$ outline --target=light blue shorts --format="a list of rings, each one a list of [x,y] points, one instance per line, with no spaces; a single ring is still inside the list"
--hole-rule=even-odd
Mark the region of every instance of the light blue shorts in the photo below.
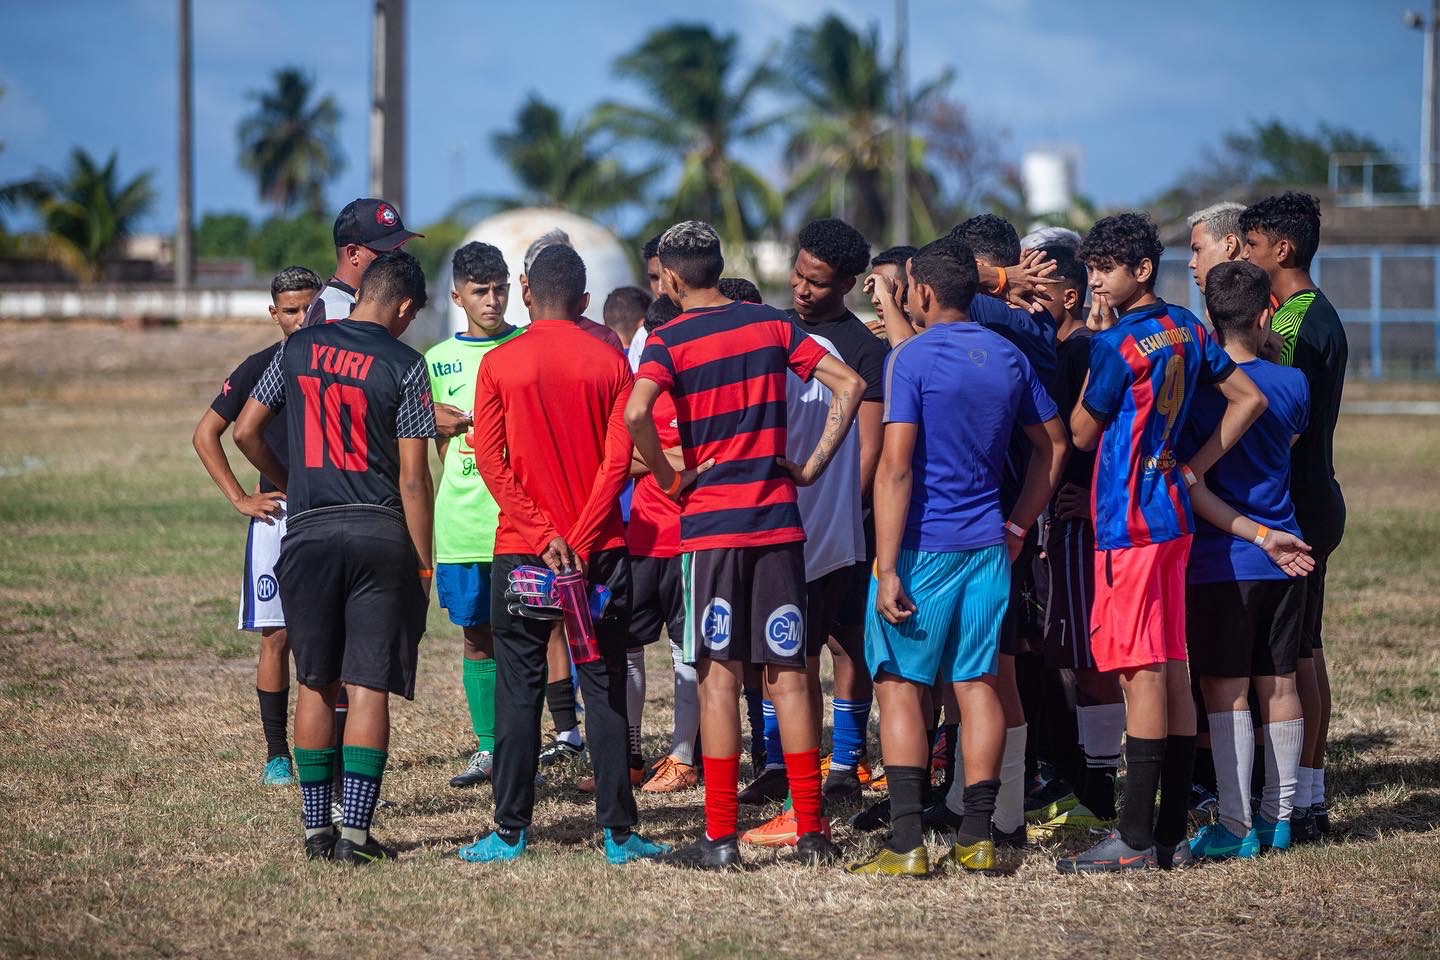
[[[903,589],[916,608],[909,619],[896,626],[889,623],[876,610],[877,581],[871,577],[867,610],[865,649],[867,664],[873,677],[882,672],[927,686],[939,680],[954,682],[969,681],[997,673],[1000,626],[1009,602],[1011,570],[1004,543],[965,551],[937,552],[901,549],[896,567]]]

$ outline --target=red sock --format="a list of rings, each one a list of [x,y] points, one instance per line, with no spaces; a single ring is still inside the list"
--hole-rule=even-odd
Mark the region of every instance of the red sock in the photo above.
[[[708,756],[702,757],[705,779],[705,810],[706,834],[709,839],[715,840],[734,835],[737,827],[739,754],[729,757],[719,758]]]
[[[784,754],[788,781],[796,822],[797,832],[801,834],[817,832],[822,830],[820,765],[818,747],[802,752]]]

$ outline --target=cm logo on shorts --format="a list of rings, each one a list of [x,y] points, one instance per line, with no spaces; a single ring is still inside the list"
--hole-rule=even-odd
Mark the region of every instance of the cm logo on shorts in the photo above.
[[[708,649],[717,651],[725,649],[729,645],[732,632],[732,610],[727,601],[722,598],[714,598],[705,607],[700,622],[701,634],[704,644]]]
[[[804,638],[804,625],[803,618],[798,607],[792,604],[787,604],[773,611],[766,622],[765,635],[767,644],[771,651],[780,657],[791,657],[801,648]]]

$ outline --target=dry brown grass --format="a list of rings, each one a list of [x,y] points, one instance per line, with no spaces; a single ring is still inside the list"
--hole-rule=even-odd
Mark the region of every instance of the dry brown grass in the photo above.
[[[1440,951],[1440,600],[1440,418],[1354,418],[1341,426],[1341,476],[1352,506],[1346,545],[1335,559],[1328,648],[1337,699],[1330,777],[1337,842],[1284,855],[1178,874],[1062,879],[1052,869],[1057,847],[1030,852],[1010,877],[897,884],[795,866],[771,854],[751,857],[760,868],[737,877],[691,876],[651,864],[606,868],[587,807],[560,777],[543,789],[529,858],[511,867],[481,868],[452,855],[488,823],[490,788],[462,794],[445,786],[470,738],[459,680],[459,640],[437,609],[423,650],[417,701],[396,706],[394,748],[377,832],[404,850],[401,862],[358,872],[305,863],[299,855],[296,796],[257,785],[262,746],[255,714],[251,641],[231,630],[242,522],[221,503],[189,449],[189,432],[221,374],[270,335],[260,322],[252,328],[213,327],[140,333],[62,326],[5,327],[0,342],[0,882],[0,952],[9,955],[752,955],[1168,956],[1425,956]],[[701,825],[700,793],[641,800],[645,830],[666,841],[688,842]],[[667,744],[668,659],[653,651],[647,740],[652,755]],[[870,842],[839,829],[840,842],[858,850]]]

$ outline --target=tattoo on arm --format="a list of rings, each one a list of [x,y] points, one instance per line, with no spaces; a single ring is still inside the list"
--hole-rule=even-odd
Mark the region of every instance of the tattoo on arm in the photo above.
[[[833,456],[845,435],[843,411],[850,405],[851,395],[850,391],[846,390],[832,396],[826,427],[807,465],[817,473],[823,470]]]

